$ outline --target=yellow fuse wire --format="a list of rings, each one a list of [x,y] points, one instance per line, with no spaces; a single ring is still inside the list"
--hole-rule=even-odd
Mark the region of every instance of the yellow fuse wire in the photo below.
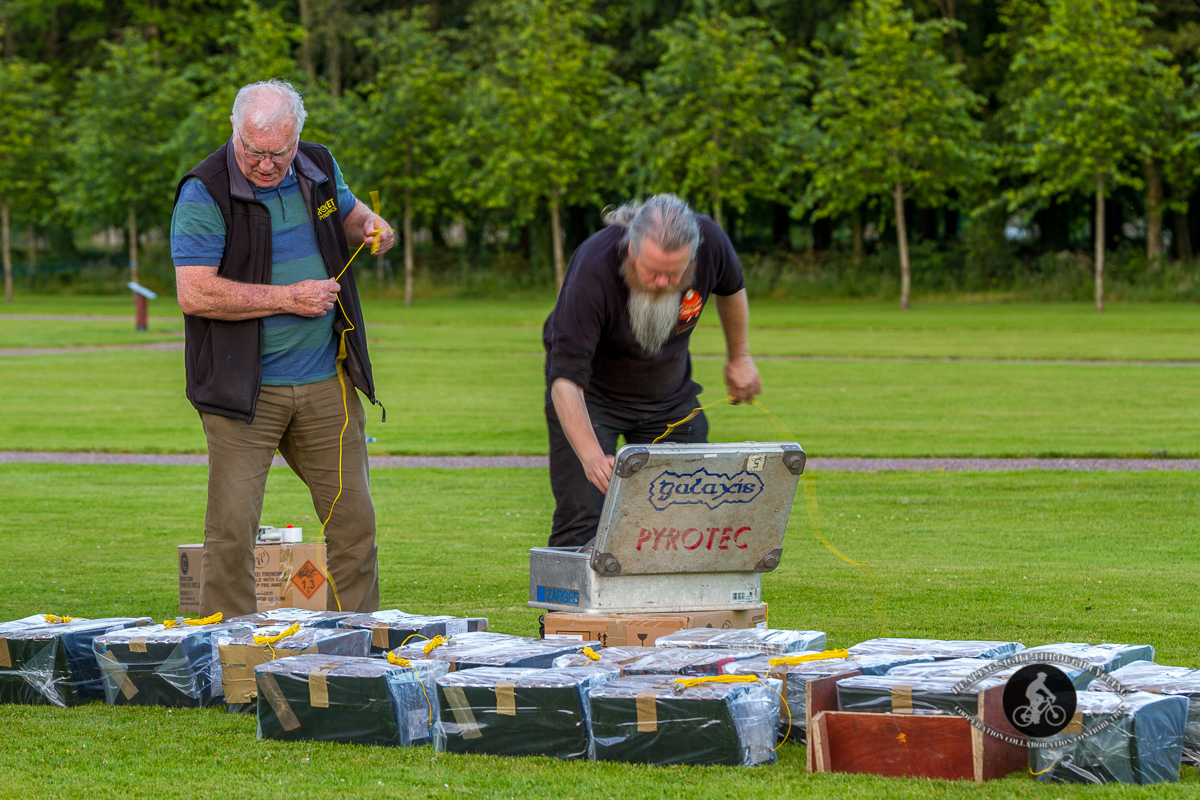
[[[790,656],[773,658],[768,661],[771,666],[791,666],[809,662],[833,659],[845,659],[850,657],[849,651],[843,649],[838,649],[834,650],[829,650],[797,656]]]
[[[68,623],[74,620],[79,619],[81,620],[85,618],[75,618],[70,616],[59,616],[48,614],[44,616],[45,622],[49,624],[61,624]]]
[[[347,357],[346,334],[357,329],[342,304],[339,292],[335,299],[347,326],[341,333],[336,364],[336,370],[341,390],[344,415],[344,424],[339,434],[338,465],[338,474],[339,482],[338,491],[330,505],[328,513],[322,523],[321,540],[325,542],[325,531],[344,488],[343,473],[344,436],[349,424],[347,390],[342,366]],[[329,582],[338,611],[343,611],[335,580],[327,569],[321,570]],[[334,280],[340,280],[365,244],[365,240],[356,250]],[[378,234],[390,229],[385,225],[375,229],[372,234],[376,239],[372,246],[372,253],[376,252],[378,245]],[[377,217],[379,213],[378,192],[371,192]]]
[[[295,634],[300,630],[301,626],[297,623],[292,625],[279,634],[272,636],[255,635],[252,640],[259,645],[272,645],[282,640]]]
[[[428,654],[438,647],[445,644],[450,640],[447,637],[438,635],[426,642],[423,649],[424,654]]]
[[[581,654],[594,661],[600,660],[600,655],[595,652],[592,648],[588,647],[584,647],[581,652]]]
[[[413,666],[409,660],[398,657],[394,652],[389,651],[386,658],[389,663],[404,668],[411,669],[417,673],[416,667]],[[418,682],[421,686],[423,694],[426,700],[429,711],[429,725],[433,724],[434,719],[432,705],[423,681],[420,680],[418,675]]]
[[[215,624],[221,622],[223,618],[222,612],[217,612],[205,618],[194,620],[182,620],[183,624],[190,626],[201,626],[211,624]],[[169,629],[177,626],[180,622],[173,619],[162,622],[163,626]]]

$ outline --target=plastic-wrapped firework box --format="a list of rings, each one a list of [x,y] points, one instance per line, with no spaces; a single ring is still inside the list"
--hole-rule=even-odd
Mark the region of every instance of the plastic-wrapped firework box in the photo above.
[[[595,687],[618,676],[616,668],[586,667],[555,669],[518,669],[485,667],[448,674],[437,681],[440,724],[437,746],[438,751],[514,756],[548,756],[565,760],[587,758],[592,754],[591,727],[589,723],[588,694]]]
[[[919,677],[887,675],[879,676],[853,676],[837,681],[838,704],[841,711],[910,714],[979,715],[979,696],[984,690],[1004,684],[1005,679],[996,675],[979,681],[966,691],[954,691],[961,678],[956,676]]]
[[[274,625],[217,637],[226,709],[234,713],[253,712],[256,686],[254,669],[257,665],[280,658],[312,653],[356,657],[368,657],[371,632],[365,630],[330,628],[299,628],[287,636],[290,627]]]
[[[131,618],[73,619],[57,622],[66,618],[49,615],[36,616],[0,624],[0,702],[68,706],[104,698],[100,670],[91,645],[95,638],[107,632],[151,623],[151,618]]]
[[[935,663],[930,656],[879,654],[842,658],[832,658],[789,664],[789,657],[763,656],[735,662],[727,667],[729,675],[756,675],[762,678],[769,677],[781,681],[783,694],[787,703],[786,709],[781,709],[780,734],[791,741],[803,744],[807,739],[807,721],[809,713],[809,695],[818,688],[813,684],[856,675],[883,675],[892,667],[919,662]],[[836,687],[833,692],[831,708],[836,708]]]
[[[93,640],[93,649],[101,671],[105,698],[109,705],[158,705],[176,707],[201,707],[224,701],[222,679],[216,637],[254,629],[248,623],[225,623],[195,626],[180,624],[171,627],[156,625],[108,632]]]
[[[547,640],[486,632],[474,632],[452,637],[444,643],[412,643],[391,652],[402,659],[419,659],[424,658],[446,661],[452,671],[482,667],[496,667],[549,669],[558,656],[578,654],[586,647],[599,650],[601,643],[564,640]]]
[[[340,627],[364,629],[372,632],[371,649],[372,654],[381,654],[411,643],[419,644],[439,636],[450,637],[470,632],[487,632],[488,620],[484,617],[463,618],[440,615],[416,615],[393,609],[351,616],[338,622]]]
[[[1155,694],[1186,697],[1189,703],[1187,720],[1183,736],[1182,755],[1183,760],[1190,763],[1200,763],[1200,670],[1180,667],[1161,665],[1148,661],[1136,661],[1111,672],[1111,676],[1126,688]],[[1110,687],[1099,680],[1094,680],[1088,689],[1092,691],[1111,691]]]
[[[656,652],[630,663],[623,665],[622,670],[625,675],[668,675],[702,677],[730,674],[731,667],[737,662],[763,656],[760,652],[680,648],[656,648]]]
[[[852,646],[847,650],[853,655],[886,654],[915,655],[928,655],[937,660],[967,658],[999,659],[1026,649],[1020,642],[961,640],[950,640],[907,638],[878,638],[865,641]]]
[[[591,690],[589,697],[596,760],[655,764],[730,765],[749,766],[774,762],[780,703],[776,682],[770,680],[750,683],[706,683],[685,688],[667,676],[629,676],[611,680]]]
[[[306,628],[336,628],[339,621],[356,615],[352,612],[320,611],[300,608],[282,607],[231,618],[226,622],[235,623],[249,623],[261,627],[278,625],[289,626],[293,624],[299,624]]]
[[[1188,698],[1181,696],[1166,696],[1136,691],[1124,696],[1110,692],[1083,691],[1078,693],[1075,715],[1064,731],[1047,741],[1064,741],[1059,747],[1030,748],[1030,770],[1041,782],[1154,784],[1179,781],[1184,732],[1188,714]]]
[[[1029,648],[1028,654],[1051,653],[1068,656],[1074,659],[1091,664],[1093,669],[1101,673],[1108,673],[1136,661],[1153,661],[1155,652],[1152,645],[1122,644],[1053,643]],[[1059,666],[1071,679],[1077,689],[1085,689],[1096,677],[1091,672]]]
[[[807,631],[758,628],[731,630],[707,628],[685,630],[659,637],[654,644],[659,648],[675,647],[721,649],[752,651],[773,655],[782,655],[795,652],[824,650],[826,643],[826,633],[819,631]]]
[[[593,651],[595,657],[582,653],[559,656],[554,659],[553,668],[600,667],[613,667],[623,670],[624,666],[632,663],[646,656],[656,653],[657,649],[653,647],[635,646],[615,646]]]
[[[426,660],[395,664],[383,659],[308,654],[270,661],[255,668],[257,685],[258,736],[263,739],[307,740],[394,746],[430,745],[437,722],[436,680],[448,671],[446,663]]]

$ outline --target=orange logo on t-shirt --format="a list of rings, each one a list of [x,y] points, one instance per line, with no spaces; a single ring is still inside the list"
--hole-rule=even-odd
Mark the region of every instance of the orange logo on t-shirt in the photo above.
[[[697,319],[701,312],[703,304],[700,295],[690,288],[682,297],[679,319],[679,325],[676,331],[680,331],[687,327]]]

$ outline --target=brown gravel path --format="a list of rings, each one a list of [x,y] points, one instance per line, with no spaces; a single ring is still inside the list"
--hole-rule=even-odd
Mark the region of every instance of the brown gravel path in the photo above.
[[[1033,470],[1122,471],[1200,471],[1200,459],[1157,459],[1073,458],[1051,459],[1021,458],[823,458],[808,458],[807,469],[815,471],[841,471],[864,472],[889,471],[1013,471]],[[109,464],[167,466],[200,466],[208,464],[205,455],[128,454],[0,451],[0,463]],[[460,456],[371,456],[371,468],[547,468],[547,458],[542,456],[502,456],[482,457]],[[285,466],[282,457],[276,456],[274,465]]]

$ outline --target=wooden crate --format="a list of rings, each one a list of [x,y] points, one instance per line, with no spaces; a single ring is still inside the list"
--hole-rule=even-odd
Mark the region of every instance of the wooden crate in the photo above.
[[[816,772],[837,772],[982,781],[999,779],[1012,772],[1028,768],[1028,750],[979,731],[966,719],[951,715],[926,715],[850,712],[823,710],[818,706],[808,728],[809,769]],[[1002,732],[1017,736],[1004,717],[1001,704],[1003,687],[995,687],[980,693],[981,720]],[[836,685],[832,704],[836,707]],[[822,708],[830,708],[826,699]]]

